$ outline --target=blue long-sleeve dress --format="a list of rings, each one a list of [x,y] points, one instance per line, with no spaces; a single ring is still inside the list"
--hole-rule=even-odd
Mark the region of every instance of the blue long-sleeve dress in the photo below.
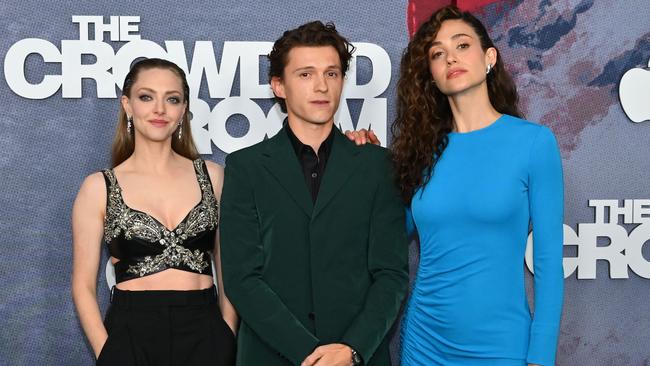
[[[402,326],[402,365],[522,366],[527,364],[554,365],[563,296],[562,248],[563,242],[563,189],[561,159],[556,139],[549,128],[510,116],[504,115],[487,127],[467,133],[450,133],[448,145],[435,167],[430,181],[413,196],[409,212],[420,239],[420,263]],[[531,314],[526,297],[524,281],[524,258],[530,223],[533,229],[534,287],[535,313]]]

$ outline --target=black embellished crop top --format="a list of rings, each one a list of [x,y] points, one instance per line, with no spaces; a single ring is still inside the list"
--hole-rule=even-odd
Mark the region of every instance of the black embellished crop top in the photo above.
[[[119,260],[115,265],[116,283],[153,274],[171,268],[202,274],[212,275],[211,260],[211,252],[213,248],[218,221],[218,206],[204,161],[199,158],[193,162],[196,175],[201,191],[201,199],[172,231],[147,213],[130,208],[124,202],[119,184],[112,169],[103,170],[107,188],[107,199],[106,216],[104,222],[104,238],[111,256]]]

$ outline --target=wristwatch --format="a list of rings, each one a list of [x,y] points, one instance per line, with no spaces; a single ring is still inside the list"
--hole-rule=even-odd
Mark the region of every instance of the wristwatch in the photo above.
[[[357,351],[354,348],[350,347],[352,355],[352,365],[355,366],[359,366],[363,364],[363,361],[361,357]]]

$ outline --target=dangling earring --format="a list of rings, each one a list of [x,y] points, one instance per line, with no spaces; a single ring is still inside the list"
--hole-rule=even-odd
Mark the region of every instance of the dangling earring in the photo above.
[[[490,74],[492,67],[492,66],[493,65],[489,64],[488,63],[487,68],[486,74]]]
[[[127,132],[130,136],[131,134],[132,126],[133,122],[133,118],[132,116],[128,116],[127,119]]]
[[[180,140],[182,136],[182,123],[183,125],[182,119],[179,123],[178,138]]]

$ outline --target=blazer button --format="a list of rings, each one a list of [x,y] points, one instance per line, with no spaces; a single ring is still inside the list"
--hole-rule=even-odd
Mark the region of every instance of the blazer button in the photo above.
[[[313,321],[314,319],[315,321],[315,314],[312,312],[311,311],[308,315],[309,319]]]

